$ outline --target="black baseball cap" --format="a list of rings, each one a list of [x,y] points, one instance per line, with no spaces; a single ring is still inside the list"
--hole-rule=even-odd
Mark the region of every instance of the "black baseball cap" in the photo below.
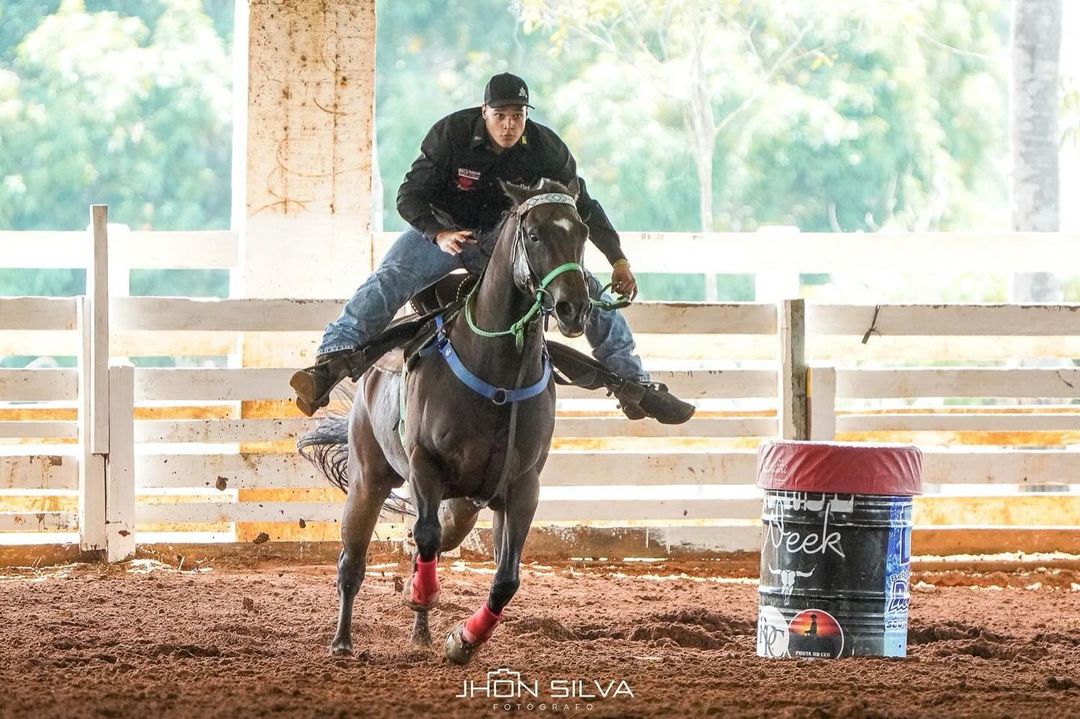
[[[511,105],[533,107],[529,102],[529,93],[527,85],[523,79],[510,73],[501,73],[491,77],[485,88],[484,103],[490,107],[499,107]]]

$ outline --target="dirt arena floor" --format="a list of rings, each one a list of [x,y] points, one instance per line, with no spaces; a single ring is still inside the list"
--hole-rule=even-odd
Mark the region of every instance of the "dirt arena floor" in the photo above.
[[[74,565],[41,569],[0,569],[0,717],[458,717],[571,715],[585,717],[1061,717],[1080,716],[1080,570],[1046,569],[1007,573],[915,572],[908,659],[766,660],[755,657],[756,579],[726,576],[706,563],[605,566],[526,566],[521,589],[492,641],[467,668],[448,665],[438,651],[409,645],[411,614],[398,595],[404,564],[374,565],[361,592],[355,627],[356,657],[335,659],[327,653],[337,610],[333,567],[286,565],[239,570],[207,565],[181,569],[144,559],[118,566]],[[492,566],[442,562],[442,608],[432,613],[432,627],[440,636],[484,601]],[[490,671],[522,698],[486,699]]]

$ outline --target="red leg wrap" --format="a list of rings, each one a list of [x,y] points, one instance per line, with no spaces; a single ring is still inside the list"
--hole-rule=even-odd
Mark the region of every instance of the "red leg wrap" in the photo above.
[[[427,561],[417,558],[414,575],[411,584],[411,600],[418,605],[426,606],[431,603],[431,598],[439,592],[439,584],[436,571],[437,557]]]
[[[463,636],[470,644],[477,644],[488,640],[502,617],[502,613],[496,614],[485,604],[466,621],[463,627]]]

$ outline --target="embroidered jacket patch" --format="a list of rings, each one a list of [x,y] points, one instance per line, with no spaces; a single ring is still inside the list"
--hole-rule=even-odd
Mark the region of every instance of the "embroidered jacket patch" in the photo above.
[[[457,172],[456,187],[460,190],[466,191],[476,189],[476,184],[480,177],[480,172],[466,168],[459,168]]]

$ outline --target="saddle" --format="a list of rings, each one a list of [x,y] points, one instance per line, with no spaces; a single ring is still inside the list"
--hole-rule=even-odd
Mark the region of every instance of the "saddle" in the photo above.
[[[393,321],[382,334],[370,343],[368,347],[378,347],[380,352],[372,366],[387,372],[401,372],[407,363],[411,366],[418,356],[420,351],[434,336],[436,331],[434,317],[439,314],[451,315],[457,312],[463,305],[465,297],[478,280],[478,276],[463,272],[457,272],[446,276],[434,284],[422,290],[409,300],[409,304],[414,313]]]
[[[418,293],[410,300],[410,304],[416,314],[420,316],[437,313],[464,301],[464,299],[479,279],[478,275],[462,272],[455,272],[443,278],[439,281]]]
[[[391,322],[381,335],[370,343],[369,347],[378,347],[383,350],[370,365],[386,372],[402,372],[406,357],[412,357],[434,334],[434,316],[451,308],[460,296],[464,297],[471,285],[472,276],[465,273],[453,273],[416,294],[409,302],[414,314],[397,319]]]

